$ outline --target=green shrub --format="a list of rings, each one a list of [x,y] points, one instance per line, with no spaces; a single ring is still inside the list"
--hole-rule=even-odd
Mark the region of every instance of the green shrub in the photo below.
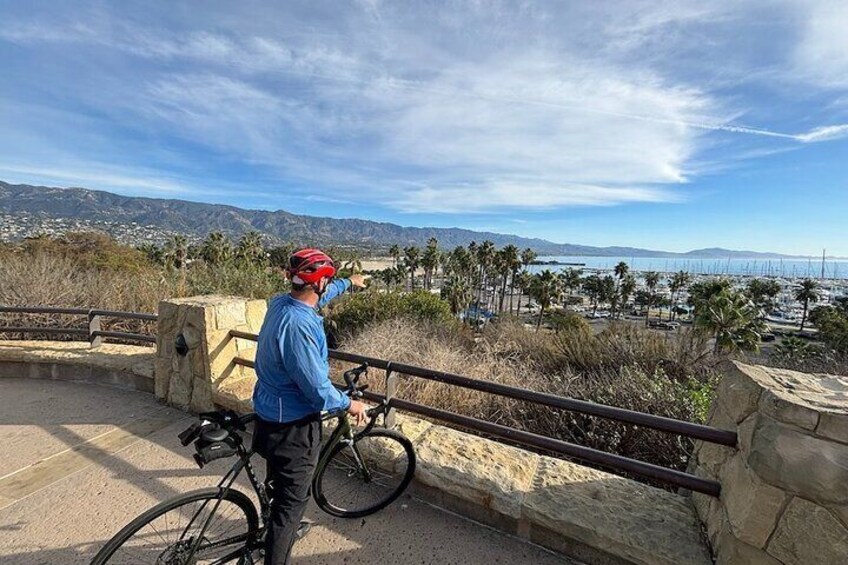
[[[449,304],[436,295],[425,291],[417,291],[409,293],[368,291],[349,295],[332,307],[327,317],[332,329],[344,335],[351,335],[371,324],[397,318],[401,318],[446,325],[452,325],[456,323],[451,313]]]

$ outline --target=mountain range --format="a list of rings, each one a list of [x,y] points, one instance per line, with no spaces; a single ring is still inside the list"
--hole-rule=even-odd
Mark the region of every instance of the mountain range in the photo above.
[[[193,202],[183,200],[125,196],[103,191],[80,188],[63,188],[13,184],[0,181],[0,213],[11,217],[22,216],[95,222],[138,224],[199,238],[213,231],[220,231],[235,238],[248,231],[259,231],[271,243],[286,242],[320,245],[332,244],[376,248],[384,248],[393,244],[422,246],[433,236],[444,249],[490,239],[497,247],[512,244],[522,248],[531,248],[542,256],[585,256],[666,257],[715,259],[740,258],[765,259],[798,258],[782,254],[707,248],[678,253],[629,247],[598,247],[565,243],[557,243],[542,239],[456,228],[404,227],[395,224],[358,219],[340,219],[292,214],[286,211],[249,210],[227,205]]]

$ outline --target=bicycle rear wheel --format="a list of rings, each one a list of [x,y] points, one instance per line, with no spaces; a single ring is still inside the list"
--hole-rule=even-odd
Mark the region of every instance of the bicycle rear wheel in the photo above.
[[[208,488],[189,492],[154,506],[136,518],[110,539],[92,560],[91,565],[152,565],[215,565],[227,563],[245,563],[244,559],[257,544],[261,536],[257,513],[254,505],[246,495],[236,490],[227,490],[216,488]],[[196,551],[189,557],[196,544]]]
[[[375,429],[363,435],[354,436],[353,443],[341,443],[335,446],[329,456],[325,465],[317,471],[313,481],[313,495],[319,507],[331,515],[348,518],[355,518],[370,515],[384,508],[395,500],[408,486],[414,475],[416,461],[414,449],[410,441],[400,433],[390,430]]]

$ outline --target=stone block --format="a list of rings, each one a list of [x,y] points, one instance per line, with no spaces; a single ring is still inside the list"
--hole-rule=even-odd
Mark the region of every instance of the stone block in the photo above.
[[[764,390],[759,401],[759,408],[762,413],[776,420],[808,430],[814,430],[818,423],[819,416],[818,412],[811,408],[799,403],[793,401],[790,395],[777,390]]]
[[[834,515],[825,508],[796,496],[788,505],[767,548],[768,553],[786,565],[844,565],[848,560],[848,532],[842,523],[838,521]]]
[[[692,501],[700,521],[705,525],[708,540],[712,546],[716,545],[718,537],[725,528],[729,527],[727,524],[727,518],[723,507],[718,498],[703,494],[694,492],[692,494]]]
[[[738,447],[741,452],[745,454],[750,453],[752,444],[754,430],[755,430],[758,418],[758,413],[755,412],[739,424],[737,431],[738,443]]]
[[[735,538],[728,526],[720,534],[714,545],[717,553],[716,565],[783,565],[778,561],[769,555],[765,550],[753,547]]]
[[[734,423],[739,423],[756,410],[763,387],[750,375],[756,368],[736,362],[727,362],[722,367],[723,375],[717,391],[716,397]]]
[[[220,330],[228,330],[247,323],[246,310],[246,299],[230,298],[215,305],[216,323],[216,328]]]
[[[848,457],[848,446],[822,439],[776,421],[760,414],[753,435],[751,451],[748,455],[748,464],[762,479],[771,484],[808,499],[827,504],[848,504]]]
[[[402,414],[397,414],[396,416],[394,429],[398,431],[415,444],[433,424],[426,420]]]
[[[539,456],[513,447],[503,445],[468,434],[438,426],[432,426],[415,442],[418,461],[416,478],[424,484],[515,519],[520,517],[523,498],[529,489],[538,463]]]
[[[241,372],[237,371],[240,367],[234,364],[233,360],[238,354],[235,338],[230,337],[229,330],[211,330],[206,332],[206,339],[209,356],[209,365],[210,379],[213,387],[219,384],[225,379]]]
[[[523,513],[535,529],[536,525],[584,545],[599,549],[625,562],[648,565],[661,565],[710,564],[710,555],[700,535],[700,527],[694,512],[685,498],[631,480],[566,461],[542,456],[531,490],[524,499]]]
[[[844,413],[830,412],[821,412],[819,423],[816,429],[817,435],[838,441],[843,443],[848,444],[848,412]]]
[[[258,333],[261,328],[263,322],[267,311],[267,300],[249,300],[246,304],[246,319],[247,331],[251,333]]]
[[[157,398],[164,401],[168,396],[168,388],[171,377],[172,360],[168,358],[159,358],[157,357],[154,364],[154,391]]]
[[[720,503],[724,504],[727,519],[733,534],[736,538],[756,548],[764,548],[776,525],[787,496],[782,490],[763,483],[751,470],[745,462],[744,457],[740,454],[730,460],[723,470],[721,476],[722,491]]]
[[[699,467],[705,470],[714,477],[719,475],[721,469],[730,458],[736,453],[736,449],[721,445],[707,442],[703,442],[698,453],[698,463]]]

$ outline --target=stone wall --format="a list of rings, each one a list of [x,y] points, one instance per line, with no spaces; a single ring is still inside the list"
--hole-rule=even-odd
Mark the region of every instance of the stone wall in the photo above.
[[[241,356],[240,351],[255,349],[255,342],[230,337],[230,330],[258,333],[266,311],[266,300],[253,300],[237,297],[211,295],[161,301],[158,309],[157,356],[155,363],[155,395],[171,405],[196,412],[211,411],[215,406],[213,395],[216,389],[225,381],[230,385],[246,377],[243,367],[232,363],[235,357]],[[188,347],[187,355],[179,355],[175,349],[175,343],[179,335],[183,336]]]
[[[528,539],[586,563],[601,565],[709,565],[710,557],[696,516],[688,498],[568,461],[546,457],[401,414],[395,426],[415,444],[418,462],[412,491],[425,500]],[[257,333],[266,309],[264,302],[230,297],[206,296],[161,302],[159,311],[158,354],[156,365],[156,394],[168,403],[195,411],[208,410],[217,405],[243,412],[252,411],[251,395],[255,381],[254,371],[232,363],[234,356],[250,359],[255,355],[255,343],[228,337],[231,329]],[[190,349],[184,358],[174,351],[174,339],[182,333]]]
[[[69,341],[65,342],[15,340],[11,341],[0,341],[0,378],[28,378],[92,383],[146,392],[154,392],[153,370],[154,360],[154,350],[150,347],[106,343],[96,348],[91,348],[88,342]]]
[[[735,363],[728,363],[709,417],[709,425],[738,432],[738,449],[698,442],[693,466],[697,474],[719,480],[723,486],[720,499],[698,494],[692,495],[698,513],[705,526],[718,563],[741,563],[779,565],[848,564],[848,377],[804,373]]]

